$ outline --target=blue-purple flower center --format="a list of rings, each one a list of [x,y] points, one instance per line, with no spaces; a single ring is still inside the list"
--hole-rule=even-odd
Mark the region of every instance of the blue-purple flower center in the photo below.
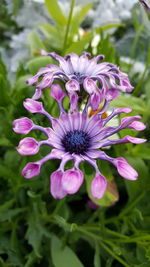
[[[78,154],[84,154],[88,149],[90,145],[90,139],[87,133],[77,130],[72,131],[68,132],[62,140],[62,143],[64,147],[66,152],[68,152]]]

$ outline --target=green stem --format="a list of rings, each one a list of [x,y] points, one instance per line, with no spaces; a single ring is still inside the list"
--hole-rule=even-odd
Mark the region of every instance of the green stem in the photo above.
[[[64,40],[63,49],[63,53],[65,51],[67,44],[68,37],[70,26],[71,21],[72,17],[73,10],[75,2],[75,0],[71,0],[70,10],[67,23],[66,31]]]
[[[142,192],[138,197],[129,204],[128,204],[126,208],[124,208],[124,210],[118,215],[120,216],[113,217],[109,219],[107,219],[105,220],[105,224],[111,223],[112,222],[116,222],[120,220],[118,219],[124,219],[122,218],[130,212],[130,210],[131,210],[135,207],[140,200],[145,196],[145,192]]]
[[[83,233],[88,236],[94,239],[95,240],[99,241],[99,245],[105,250],[107,251],[107,253],[111,255],[114,259],[118,260],[118,262],[120,262],[123,266],[128,267],[130,267],[123,259],[118,256],[107,246],[103,243],[104,242],[106,241],[103,241],[102,243],[102,241],[99,236],[96,235],[85,230],[80,227],[77,228],[78,231]]]

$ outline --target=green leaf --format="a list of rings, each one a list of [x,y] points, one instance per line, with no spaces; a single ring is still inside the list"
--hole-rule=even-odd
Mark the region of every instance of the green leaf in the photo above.
[[[7,86],[9,86],[5,77],[5,75],[4,77],[1,73],[0,75],[0,106],[5,106],[9,104],[11,100],[9,95],[8,92],[9,87]]]
[[[1,138],[0,139],[0,146],[5,146],[10,147],[13,145],[11,143],[7,138],[3,137]]]
[[[126,157],[128,161],[131,165],[138,173],[138,180],[134,181],[131,181],[125,180],[125,183],[127,187],[127,189],[130,199],[134,199],[135,197],[136,196],[140,194],[145,191],[150,189],[149,184],[149,171],[147,166],[144,161],[140,158],[134,157]]]
[[[102,26],[95,29],[96,33],[100,33],[102,31],[106,31],[110,29],[119,27],[123,27],[126,25],[118,23],[117,23],[113,23],[111,24],[107,24]]]
[[[86,34],[81,40],[73,43],[69,46],[65,52],[67,54],[73,52],[79,54],[81,54],[85,47],[85,46],[89,44],[93,37],[93,32],[89,32],[91,33]]]
[[[96,242],[95,247],[94,261],[94,267],[101,267],[100,254],[100,247],[98,243],[99,242]]]
[[[63,45],[64,36],[65,32],[64,33],[64,28],[55,26],[55,27],[49,24],[43,24],[39,26],[39,30],[40,29],[47,39],[45,40],[44,41],[45,46],[48,48],[50,47],[51,51],[52,49],[54,50],[58,49],[61,50]]]
[[[141,99],[137,97],[136,97],[129,95],[131,96],[120,96],[116,99],[112,101],[112,105],[114,106],[121,107],[126,107],[128,104],[128,107],[131,107],[134,111],[145,114],[149,114],[150,112],[148,109],[147,111],[147,106],[145,102],[143,102],[145,101]]]
[[[38,54],[36,53],[40,51],[38,50],[44,49],[44,50],[46,49],[43,43],[40,39],[38,35],[35,31],[31,31],[33,32],[30,32],[28,36],[29,44],[31,52],[32,55]]]
[[[150,160],[150,148],[146,146],[148,145],[146,144],[140,144],[142,145],[134,146],[132,150],[132,154],[135,158],[136,157],[144,159]]]
[[[61,241],[55,236],[53,236],[51,240],[51,248],[52,260],[55,267],[68,267],[66,266],[71,265],[71,267],[84,267],[82,263],[80,261],[76,255],[71,249],[71,248],[67,246],[63,247]]]
[[[15,17],[18,13],[19,9],[20,8],[22,3],[23,3],[23,0],[13,0],[13,14]]]
[[[92,8],[92,4],[88,4],[83,7],[82,8],[79,12],[72,17],[70,30],[70,34],[73,35],[78,32],[79,27],[82,22],[84,19],[88,11]]]
[[[39,25],[39,28],[42,32],[47,38],[51,35],[56,37],[57,39],[58,37],[58,33],[57,28],[49,24],[41,24],[43,25]]]
[[[47,66],[47,65],[52,63],[52,59],[50,57],[46,56],[40,56],[38,57],[33,59],[29,61],[28,60],[27,67],[28,69],[34,76],[40,68]]]
[[[60,24],[61,26],[65,26],[67,22],[67,20],[62,11],[57,1],[58,0],[45,0],[45,4],[47,8],[49,13],[56,23]]]

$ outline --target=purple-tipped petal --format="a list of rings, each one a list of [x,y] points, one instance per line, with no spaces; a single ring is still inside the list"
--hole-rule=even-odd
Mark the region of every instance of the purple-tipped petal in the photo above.
[[[32,177],[36,176],[40,174],[40,169],[41,165],[39,163],[33,162],[29,162],[31,163],[27,163],[27,164],[22,171],[22,175],[26,178],[28,179],[30,178],[34,178]]]
[[[132,137],[130,136],[125,136],[124,138],[115,140],[111,140],[107,139],[106,141],[101,141],[96,143],[92,145],[92,149],[95,148],[95,149],[98,148],[109,146],[118,144],[131,143],[138,144],[143,143],[147,141],[146,139]]]
[[[146,127],[146,126],[143,122],[136,121],[132,122],[129,126],[129,128],[132,128],[138,131],[141,131],[145,129]]]
[[[111,88],[106,92],[106,96],[105,97],[107,101],[111,101],[117,98],[119,94],[119,92],[117,88]]]
[[[101,199],[103,196],[106,190],[107,185],[107,181],[105,177],[100,174],[97,174],[93,180],[91,184],[91,189],[92,197],[96,199]]]
[[[115,162],[112,162],[117,168],[119,174],[124,178],[130,180],[136,180],[138,178],[138,174],[135,169],[132,168],[124,158],[118,158],[113,161]]]
[[[33,113],[41,113],[43,110],[43,106],[42,102],[39,102],[29,98],[27,99],[23,102],[24,107],[30,112]]]
[[[148,13],[150,13],[150,4],[146,1],[148,0],[139,0],[139,1],[143,6]]]
[[[52,84],[50,93],[51,97],[53,97],[56,101],[61,102],[62,100],[66,95],[59,84]]]
[[[38,80],[39,76],[38,75],[34,75],[36,76],[30,77],[30,78],[26,80],[26,83],[30,86],[34,85],[34,83],[35,85]]]
[[[37,99],[41,98],[42,94],[42,88],[36,88],[34,95],[32,97],[33,100],[39,100]]]
[[[96,84],[93,80],[89,78],[85,78],[83,82],[83,86],[87,93],[91,95],[91,94],[95,93],[97,89],[97,85]]]
[[[18,147],[16,148],[19,154],[24,155],[34,155],[38,153],[39,149],[39,145],[37,141],[33,138],[29,137],[25,137],[27,138],[22,139],[19,143]]]
[[[93,111],[97,111],[99,109],[99,105],[100,105],[102,99],[100,93],[95,92],[95,94],[94,92],[91,96],[90,94],[90,102],[92,110]]]
[[[13,129],[16,133],[23,134],[28,134],[32,129],[34,124],[33,124],[32,120],[28,119],[30,118],[25,117],[23,118],[17,119],[13,121]]]
[[[66,89],[69,93],[77,91],[80,91],[80,86],[78,82],[79,81],[74,80],[76,79],[72,79],[70,80],[65,84],[66,88]]]
[[[61,199],[65,197],[67,193],[66,192],[62,187],[62,181],[63,173],[60,171],[58,170],[54,172],[51,174],[50,181],[51,179],[50,184],[50,191],[52,195],[55,199]]]
[[[138,138],[129,136],[127,136],[125,137],[127,141],[135,144],[139,144],[143,143],[147,141],[147,139]]]
[[[125,113],[129,113],[133,110],[131,108],[125,107],[123,108],[116,108],[115,110],[115,114]]]
[[[62,179],[62,185],[63,189],[69,194],[73,194],[76,193],[79,189],[83,182],[83,173],[78,169],[79,170],[70,169],[72,170],[68,170],[64,172]]]
[[[69,94],[70,102],[70,112],[76,111],[78,106],[78,97],[77,93],[73,92],[75,93],[71,93]]]

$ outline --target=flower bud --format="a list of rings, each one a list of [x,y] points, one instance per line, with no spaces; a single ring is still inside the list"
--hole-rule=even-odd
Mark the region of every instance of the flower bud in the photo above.
[[[43,106],[42,102],[39,102],[29,98],[27,99],[23,102],[24,107],[30,112],[33,113],[41,113],[43,110]]]
[[[39,145],[37,141],[33,138],[27,137],[23,139],[19,142],[19,144],[17,148],[16,148],[19,154],[24,155],[36,155],[34,154],[38,153],[39,149]]]
[[[27,163],[27,164],[22,171],[22,174],[25,178],[29,179],[27,178],[31,178],[35,176],[39,175],[40,171],[40,166],[41,168],[40,164],[39,164],[35,162],[31,162]]]
[[[25,117],[23,118],[17,119],[13,121],[13,127],[14,125],[13,129],[16,133],[23,134],[27,134],[31,131],[33,127],[33,123],[32,120],[28,119],[30,118]]]
[[[99,174],[97,175],[96,175],[91,184],[91,189],[92,197],[96,199],[101,199],[103,196],[106,190],[107,185],[107,181],[105,177],[100,174]]]

